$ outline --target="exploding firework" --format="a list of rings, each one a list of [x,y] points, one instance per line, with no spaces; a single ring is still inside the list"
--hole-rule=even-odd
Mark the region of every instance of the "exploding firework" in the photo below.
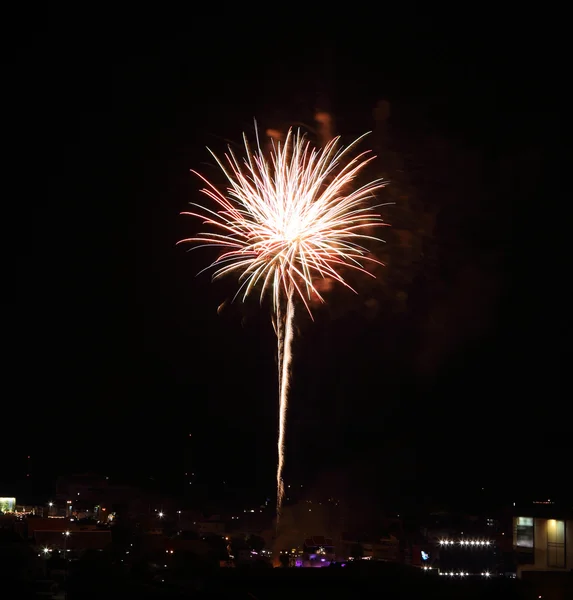
[[[272,297],[273,321],[278,343],[279,415],[277,483],[277,523],[279,518],[284,494],[283,473],[285,458],[285,434],[296,303],[301,301],[312,318],[311,299],[324,300],[314,283],[318,278],[334,280],[354,291],[342,275],[348,268],[375,277],[365,267],[366,262],[382,264],[370,255],[362,244],[367,240],[382,241],[369,233],[372,227],[385,225],[370,202],[375,192],[386,185],[381,179],[356,187],[356,178],[375,156],[366,151],[351,159],[349,152],[364,136],[344,148],[337,137],[320,149],[313,148],[303,135],[290,130],[284,143],[274,143],[268,155],[263,152],[257,134],[257,148],[253,152],[244,134],[245,156],[240,161],[230,148],[223,161],[211,153],[227,179],[227,188],[224,193],[197,172],[205,185],[201,191],[215,203],[213,209],[193,202],[194,212],[181,213],[201,219],[210,231],[178,242],[220,247],[223,251],[214,262],[205,269],[214,268],[213,280],[235,272],[239,273],[239,288],[235,297],[245,299],[257,290],[261,303],[266,294]]]

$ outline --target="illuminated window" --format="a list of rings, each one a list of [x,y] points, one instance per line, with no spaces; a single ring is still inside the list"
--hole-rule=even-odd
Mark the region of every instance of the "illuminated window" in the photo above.
[[[4,497],[0,498],[0,512],[14,512],[16,500],[12,497]]]
[[[565,568],[565,522],[553,519],[547,520],[547,566],[554,568]]]
[[[533,518],[527,517],[517,517],[516,540],[516,544],[518,548],[534,549],[534,527]]]

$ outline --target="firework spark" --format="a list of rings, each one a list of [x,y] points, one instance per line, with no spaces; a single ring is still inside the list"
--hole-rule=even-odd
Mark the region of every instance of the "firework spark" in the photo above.
[[[374,277],[365,267],[365,261],[382,264],[370,256],[362,244],[366,240],[382,240],[369,234],[370,227],[386,225],[368,201],[387,183],[379,179],[353,189],[356,179],[365,166],[376,157],[367,152],[350,159],[349,152],[364,136],[343,149],[337,137],[321,149],[314,149],[301,133],[290,130],[284,143],[273,143],[271,150],[266,157],[257,138],[257,148],[253,152],[244,134],[245,157],[240,161],[230,148],[223,161],[211,152],[229,183],[224,194],[203,176],[195,172],[207,186],[200,190],[216,204],[213,209],[192,202],[195,212],[181,213],[199,218],[212,230],[178,242],[220,247],[223,251],[209,267],[215,268],[213,280],[234,272],[239,273],[239,288],[235,297],[242,296],[243,301],[260,286],[260,302],[268,294],[272,297],[273,321],[278,340],[279,418],[277,484],[277,522],[280,514],[284,494],[283,473],[285,454],[285,433],[294,331],[295,299],[300,299],[312,317],[310,302],[313,297],[325,302],[313,282],[320,278],[330,278],[351,289],[341,273],[349,268]]]

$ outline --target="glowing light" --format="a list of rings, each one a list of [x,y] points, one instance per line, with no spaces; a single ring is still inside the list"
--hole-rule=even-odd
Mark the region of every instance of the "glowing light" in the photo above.
[[[491,545],[491,541],[487,540],[460,540],[459,543],[460,546],[465,546],[482,547]],[[453,540],[440,540],[439,545],[447,546],[450,545],[455,545],[457,542]]]
[[[234,299],[241,296],[244,301],[259,285],[260,302],[268,294],[272,297],[273,321],[278,343],[279,413],[277,484],[277,522],[280,516],[284,492],[283,472],[285,457],[285,439],[296,299],[300,300],[312,318],[311,300],[325,302],[316,285],[316,279],[331,279],[354,291],[344,278],[343,269],[352,269],[375,278],[365,267],[365,263],[383,264],[370,256],[361,244],[366,240],[380,240],[369,233],[371,227],[384,225],[382,219],[367,202],[386,183],[379,179],[358,187],[353,186],[359,174],[375,157],[366,152],[350,159],[348,153],[364,136],[344,148],[339,147],[339,138],[334,139],[321,149],[313,149],[301,133],[294,134],[290,129],[283,144],[272,142],[272,150],[267,158],[263,152],[257,136],[257,149],[252,153],[247,138],[243,135],[246,155],[240,162],[230,148],[223,161],[211,153],[226,177],[228,186],[224,194],[200,174],[196,173],[206,185],[201,192],[217,205],[214,210],[192,202],[195,212],[183,213],[200,219],[213,230],[178,242],[220,247],[223,251],[210,266],[215,269],[213,280],[231,273],[239,273],[239,288]]]
[[[0,512],[15,512],[16,500],[14,497],[0,497]]]

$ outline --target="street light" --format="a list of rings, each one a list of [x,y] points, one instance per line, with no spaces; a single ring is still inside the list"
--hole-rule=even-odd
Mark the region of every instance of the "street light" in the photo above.
[[[66,553],[67,551],[67,539],[68,539],[70,535],[70,531],[68,530],[62,533],[62,534],[64,537],[64,557],[68,556],[67,555]]]
[[[64,577],[64,598],[67,598],[66,582],[67,578],[67,568],[68,564],[67,557],[67,540],[71,534],[69,530],[67,530],[61,534],[64,536],[64,558],[65,562]]]

